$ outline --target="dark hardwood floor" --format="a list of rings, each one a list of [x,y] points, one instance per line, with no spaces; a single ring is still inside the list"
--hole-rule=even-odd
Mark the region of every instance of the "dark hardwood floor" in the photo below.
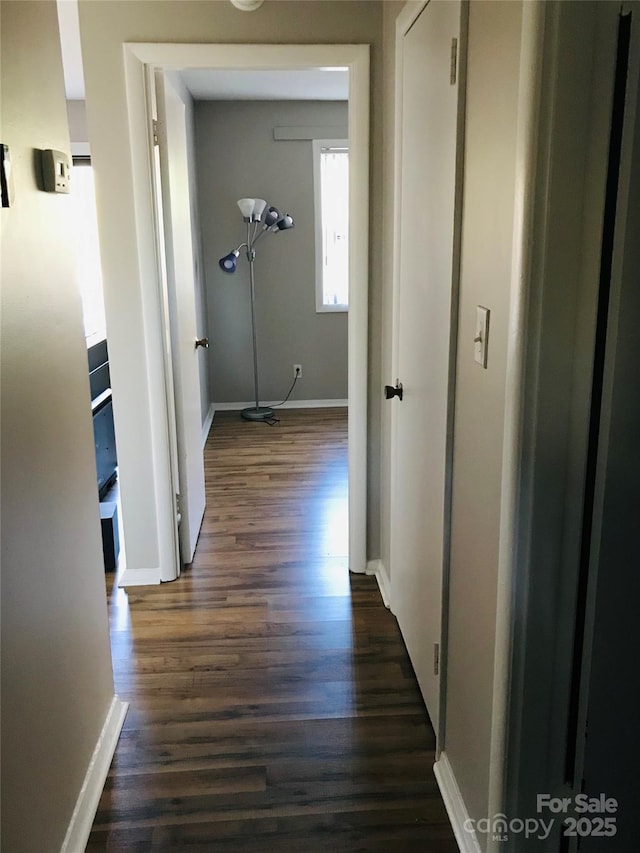
[[[176,582],[121,591],[109,579],[108,586],[116,692],[131,705],[93,827],[87,851],[197,850],[260,853],[335,851],[417,851],[455,853],[457,848],[433,774],[434,737],[394,616],[383,606],[374,577],[350,576],[347,567],[347,443],[345,410],[284,410],[277,426],[242,422],[236,413],[217,414],[206,450],[207,508],[195,559]]]

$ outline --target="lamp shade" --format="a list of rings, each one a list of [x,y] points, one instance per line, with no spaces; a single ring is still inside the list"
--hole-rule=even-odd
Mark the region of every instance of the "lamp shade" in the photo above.
[[[227,273],[233,273],[236,271],[238,256],[239,258],[239,250],[234,250],[219,260],[219,265],[222,270]]]
[[[266,200],[257,198],[254,201],[252,216],[253,221],[261,221],[262,215],[267,203]]]
[[[284,213],[277,223],[277,228],[280,230],[287,230],[294,227],[294,221],[292,217],[288,213]]]
[[[250,221],[254,210],[255,199],[251,198],[243,198],[238,200],[237,204],[241,211],[244,219]]]
[[[264,216],[264,227],[267,228],[275,225],[280,218],[280,213],[276,207],[270,206]]]

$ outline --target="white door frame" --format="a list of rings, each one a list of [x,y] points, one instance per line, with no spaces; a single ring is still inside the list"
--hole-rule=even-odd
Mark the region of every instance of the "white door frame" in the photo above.
[[[348,125],[351,157],[349,186],[350,254],[349,262],[350,284],[348,328],[348,385],[349,407],[348,439],[349,475],[349,570],[356,572],[366,571],[368,306],[369,220],[369,45],[293,45],[124,43],[125,81],[129,120],[129,143],[134,176],[135,217],[138,235],[148,234],[155,217],[152,202],[152,172],[153,142],[149,119],[151,106],[148,102],[145,81],[150,69],[179,70],[186,68],[231,69],[300,69],[323,67],[346,67],[349,72],[349,112]],[[155,280],[141,276],[145,319],[152,327],[164,321],[159,306],[161,261],[155,241],[142,240],[138,236],[139,267],[156,271]],[[166,452],[156,452],[153,466],[162,475],[157,478],[156,491],[165,491],[169,483],[170,458]],[[169,442],[167,418],[152,421],[153,446],[163,450]],[[156,495],[166,508],[173,505],[173,495]],[[156,351],[147,353],[147,365],[158,364]],[[167,523],[173,525],[171,518],[165,513]],[[164,372],[167,368],[164,362],[159,368]]]
[[[181,520],[178,525],[178,537],[180,544],[180,562],[191,563],[193,557],[206,504],[204,465],[200,411],[200,383],[197,351],[193,342],[197,338],[196,279],[194,268],[194,244],[191,225],[191,188],[189,184],[189,148],[187,135],[185,98],[189,101],[189,95],[162,72],[155,72],[153,80],[149,74],[147,90],[155,105],[154,117],[158,120],[157,131],[159,144],[155,146],[154,158],[159,162],[155,172],[156,211],[164,232],[163,284],[167,291],[166,308],[163,316],[165,327],[170,330],[170,366],[173,372],[174,408],[168,394],[169,407],[175,410],[175,422],[172,426],[172,441],[176,443],[171,455],[176,468],[177,494],[181,495],[175,512]],[[176,204],[180,204],[180,173],[174,174],[180,163],[188,172],[183,174],[188,235],[176,232],[174,220]],[[189,255],[187,268],[180,266],[179,246]],[[171,103],[178,109],[178,116],[172,113]]]
[[[447,429],[447,456],[445,489],[444,544],[442,587],[442,608],[439,665],[440,675],[439,698],[439,715],[436,728],[436,758],[444,747],[446,707],[447,637],[448,624],[449,572],[448,554],[450,535],[450,504],[453,446],[453,410],[457,332],[458,289],[462,200],[462,171],[464,140],[464,119],[466,64],[466,39],[468,16],[468,4],[463,1],[461,9],[460,32],[458,48],[458,107],[455,206],[452,285],[455,291],[452,302],[449,372],[449,409]],[[391,361],[393,382],[397,376],[399,357],[399,333],[401,257],[402,147],[403,40],[430,0],[408,0],[396,20],[395,47],[394,177],[393,218],[394,223],[393,246],[392,341]],[[398,407],[392,404],[390,428],[391,456],[390,481],[392,506],[402,484],[398,482],[396,456]],[[393,566],[395,528],[392,509],[390,531],[390,608],[394,613],[398,594],[398,575]]]

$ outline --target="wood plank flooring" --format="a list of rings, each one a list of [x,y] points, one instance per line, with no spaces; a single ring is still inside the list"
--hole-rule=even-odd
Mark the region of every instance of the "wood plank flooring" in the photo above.
[[[277,426],[241,422],[237,413],[217,413],[205,453],[207,509],[194,562],[177,581],[156,587],[132,588],[126,593],[107,581],[116,690],[131,705],[91,833],[87,851],[199,850],[226,853],[279,853],[283,851],[417,851],[455,853],[457,848],[433,774],[434,736],[394,617],[384,608],[374,578],[349,574],[347,567],[347,443],[345,410],[284,410]]]

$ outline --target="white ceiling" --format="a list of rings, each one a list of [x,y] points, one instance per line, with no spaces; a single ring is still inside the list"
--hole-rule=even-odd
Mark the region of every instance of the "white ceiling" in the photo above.
[[[190,69],[181,71],[181,76],[195,100],[348,100],[348,70],[341,68],[319,69],[249,71],[237,70]]]
[[[344,68],[319,68],[295,70],[263,70],[259,71],[208,69],[188,69],[180,71],[180,75],[194,98],[198,100],[348,100],[348,70]],[[65,82],[66,96],[68,100],[84,100],[85,96],[77,1],[73,0],[57,0],[59,23]]]
[[[57,0],[58,16],[65,85],[67,100],[85,100],[85,94],[77,1],[73,0]]]

